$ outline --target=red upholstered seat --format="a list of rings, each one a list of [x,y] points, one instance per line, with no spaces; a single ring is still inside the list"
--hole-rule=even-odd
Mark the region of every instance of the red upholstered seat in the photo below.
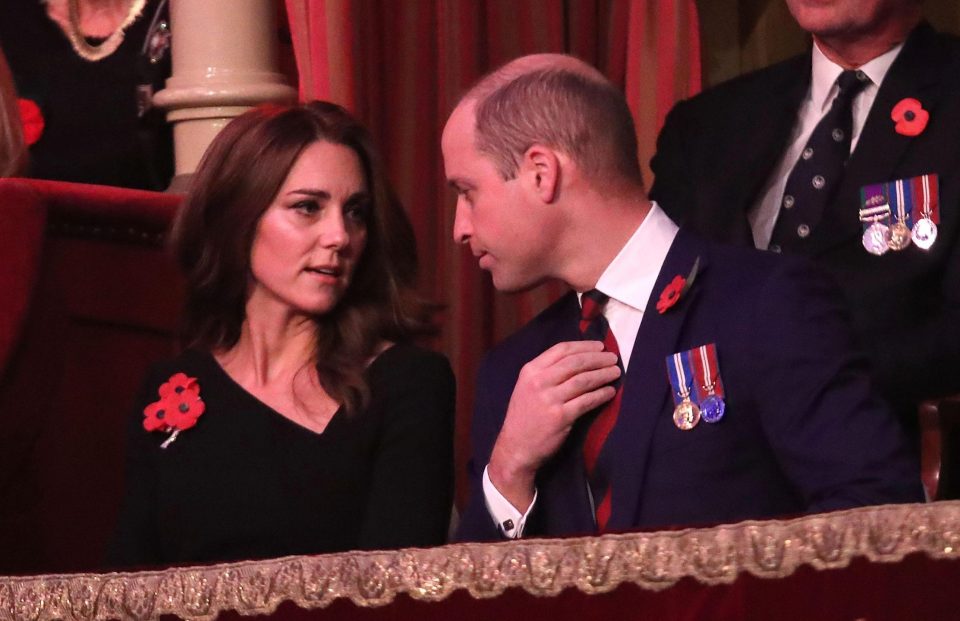
[[[183,291],[181,278],[163,244],[181,196],[73,183],[0,178],[0,573],[85,570],[100,567],[105,544],[115,521],[123,482],[123,433],[135,393],[148,363],[175,352],[177,326]]]

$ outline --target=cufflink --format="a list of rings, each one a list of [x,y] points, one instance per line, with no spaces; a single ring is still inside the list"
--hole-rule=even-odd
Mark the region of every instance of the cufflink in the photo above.
[[[501,527],[504,533],[509,535],[514,529],[515,525],[512,519],[508,519],[501,523]]]

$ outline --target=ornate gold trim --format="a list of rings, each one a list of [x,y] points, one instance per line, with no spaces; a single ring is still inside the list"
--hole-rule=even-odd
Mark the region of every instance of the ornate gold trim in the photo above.
[[[874,562],[894,563],[917,551],[936,559],[957,559],[960,554],[960,501],[872,507],[778,521],[752,521],[709,528],[570,539],[548,539],[485,544],[457,544],[437,548],[292,557],[153,572],[0,577],[0,621],[125,619],[148,620],[167,613],[199,620],[214,619],[221,611],[236,610],[243,614],[270,614],[285,600],[307,609],[322,608],[343,597],[363,607],[386,606],[401,592],[418,600],[440,601],[457,589],[466,589],[475,598],[491,598],[514,586],[538,596],[551,596],[570,586],[588,594],[608,592],[626,582],[657,592],[688,576],[706,585],[731,583],[743,572],[770,579],[788,576],[805,564],[820,570],[845,567],[858,556]]]

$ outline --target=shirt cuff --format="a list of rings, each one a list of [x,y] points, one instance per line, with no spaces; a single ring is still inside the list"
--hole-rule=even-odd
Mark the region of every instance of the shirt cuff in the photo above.
[[[517,539],[521,537],[528,517],[535,505],[537,497],[537,492],[535,488],[533,500],[525,513],[521,514],[497,489],[491,481],[488,474],[488,467],[485,467],[483,474],[482,481],[485,503],[486,507],[496,526],[503,536],[510,539]]]

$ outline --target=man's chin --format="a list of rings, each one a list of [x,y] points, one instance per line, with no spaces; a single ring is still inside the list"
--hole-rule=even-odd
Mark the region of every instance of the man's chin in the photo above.
[[[506,275],[501,273],[491,272],[494,287],[499,291],[505,293],[520,293],[531,290],[544,282],[547,278],[527,279],[519,278],[515,276]]]

